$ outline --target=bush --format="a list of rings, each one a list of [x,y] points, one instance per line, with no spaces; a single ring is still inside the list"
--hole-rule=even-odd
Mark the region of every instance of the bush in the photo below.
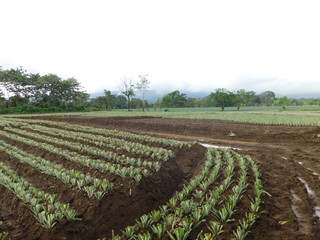
[[[0,114],[8,114],[27,113],[39,113],[44,112],[42,113],[59,112],[80,111],[87,111],[92,109],[88,109],[84,106],[68,106],[67,108],[63,107],[46,107],[44,108],[36,106],[30,105],[24,104],[26,105],[20,105],[16,107],[14,107],[4,108],[0,109]]]

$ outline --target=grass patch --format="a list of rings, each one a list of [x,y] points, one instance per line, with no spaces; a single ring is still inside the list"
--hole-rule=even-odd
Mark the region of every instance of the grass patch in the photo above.
[[[34,116],[80,116],[103,117],[120,117],[147,116],[167,118],[178,118],[197,119],[220,120],[228,120],[237,122],[248,123],[274,125],[310,126],[320,126],[320,107],[291,107],[284,111],[279,109],[278,107],[247,107],[237,111],[233,108],[228,108],[223,112],[215,108],[200,108],[168,109],[168,111],[164,111],[165,109],[155,111],[153,110],[144,111],[133,110],[129,112],[124,110],[104,111],[62,113],[35,114],[3,115],[3,117],[18,117],[25,116],[23,117]]]

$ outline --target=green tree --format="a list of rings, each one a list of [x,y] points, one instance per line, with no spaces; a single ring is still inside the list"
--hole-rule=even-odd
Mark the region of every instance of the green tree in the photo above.
[[[47,74],[39,78],[36,89],[37,92],[36,97],[37,101],[42,104],[43,107],[47,107],[60,106],[61,104],[60,91],[59,91],[61,84],[62,79],[58,76],[55,74]]]
[[[186,105],[187,99],[186,94],[182,93],[181,93],[177,90],[165,95],[162,99],[162,106],[169,107],[185,107]]]
[[[238,110],[239,110],[241,106],[245,105],[249,105],[252,101],[255,93],[251,91],[247,91],[243,89],[239,89],[241,90],[237,90],[234,94],[234,101],[236,105]]]
[[[144,107],[145,105],[145,104],[142,100],[137,98],[133,98],[131,101],[131,107],[135,109],[136,109],[140,110],[139,109]]]
[[[35,101],[45,107],[51,106],[52,107],[63,107],[68,108],[69,105],[79,105],[77,104],[85,105],[88,99],[89,95],[83,91],[81,86],[79,82],[74,78],[69,78],[65,80],[62,79],[58,76],[54,74],[48,74],[39,78],[37,82],[35,93]]]
[[[127,108],[127,100],[124,96],[120,95],[118,95],[117,97],[116,95],[115,102],[115,108],[119,109],[123,109]]]
[[[186,105],[185,106],[189,108],[192,108],[197,107],[198,99],[196,98],[187,98]]]
[[[107,108],[107,104],[106,97],[104,96],[99,96],[93,99],[91,99],[90,105],[94,107],[101,108]]]
[[[114,109],[116,105],[116,97],[115,95],[111,93],[112,92],[108,90],[104,90],[106,104],[106,108],[109,110]]]
[[[214,106],[221,107],[221,110],[224,111],[225,107],[228,106],[232,106],[234,103],[234,94],[226,89],[222,88],[219,88],[217,89],[209,95],[210,98]]]
[[[14,69],[13,68],[5,70],[0,69],[0,80],[1,88],[4,90],[5,94],[5,98],[9,99],[9,102],[13,105],[11,106],[15,107],[20,104],[28,103],[29,101],[29,97],[31,97],[32,93],[32,84],[31,79],[29,75],[26,70],[22,69],[22,67]]]
[[[58,76],[54,74],[49,74],[42,76],[38,74],[29,73],[21,67],[20,68],[4,70],[0,66],[0,89],[4,91],[4,99],[7,107],[11,106],[16,107],[20,105],[27,105],[31,104],[36,106],[45,107],[62,107],[66,108],[71,105],[84,106],[86,105],[89,96],[82,88],[79,82],[74,78],[62,79]]]
[[[63,80],[62,79],[61,84],[59,87],[60,102],[60,106],[65,106],[63,107],[68,108],[68,105],[76,105],[77,100],[82,99],[80,98],[85,98],[85,96],[83,92],[80,84],[77,79],[73,78],[69,78],[65,80]]]
[[[271,91],[266,91],[260,94],[261,98],[261,103],[264,105],[268,106],[272,106],[273,102],[274,104],[275,98],[275,93]]]
[[[153,105],[155,111],[157,107],[161,110],[162,106],[162,98],[160,98],[158,99],[157,100]]]
[[[285,97],[278,98],[277,101],[279,105],[284,109],[282,110],[285,110],[287,105],[289,104],[289,100],[288,97],[284,96]]]
[[[261,95],[254,95],[253,98],[253,105],[256,106],[260,106],[262,103]]]

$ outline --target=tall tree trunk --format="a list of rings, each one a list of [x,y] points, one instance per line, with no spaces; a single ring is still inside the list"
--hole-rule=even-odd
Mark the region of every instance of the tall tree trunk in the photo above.
[[[130,101],[130,95],[127,95],[127,110],[130,111],[130,105],[129,107]]]
[[[144,112],[145,108],[145,104],[144,95],[143,93],[142,105],[142,109]]]

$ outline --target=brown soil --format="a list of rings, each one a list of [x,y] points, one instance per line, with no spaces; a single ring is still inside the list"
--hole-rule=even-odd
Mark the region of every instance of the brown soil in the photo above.
[[[264,198],[263,213],[251,231],[249,239],[320,239],[320,160],[319,155],[320,127],[275,126],[248,124],[244,124],[227,121],[176,119],[168,119],[145,117],[126,118],[70,117],[44,117],[40,119],[62,121],[104,128],[108,128],[183,140],[195,140],[205,143],[240,148],[239,153],[251,155],[261,164],[262,178],[266,191],[272,195]],[[0,221],[4,221],[0,229],[8,231],[12,239],[95,239],[99,237],[110,236],[111,228],[117,232],[124,227],[134,223],[134,219],[166,202],[183,183],[183,179],[188,179],[195,173],[203,159],[205,148],[197,145],[191,150],[185,149],[176,151],[176,157],[173,161],[169,161],[161,171],[137,184],[133,181],[126,183],[122,186],[118,185],[100,202],[89,199],[84,195],[66,187],[62,182],[54,181],[47,176],[17,162],[4,154],[0,154],[0,159],[8,164],[29,180],[34,179],[36,186],[47,191],[56,192],[63,192],[63,201],[67,202],[76,197],[78,201],[71,201],[75,209],[81,213],[83,220],[75,223],[57,224],[52,230],[44,230],[38,225],[28,209],[7,190],[0,184]],[[55,158],[49,154],[37,153],[49,159]],[[128,196],[129,187],[133,189],[132,196]],[[278,222],[295,219],[282,225]],[[48,188],[48,184],[54,184],[53,188]],[[233,137],[229,136],[230,131],[234,133]],[[121,181],[115,177],[115,182]],[[27,169],[24,173],[21,169]],[[35,154],[34,150],[29,150]]]

